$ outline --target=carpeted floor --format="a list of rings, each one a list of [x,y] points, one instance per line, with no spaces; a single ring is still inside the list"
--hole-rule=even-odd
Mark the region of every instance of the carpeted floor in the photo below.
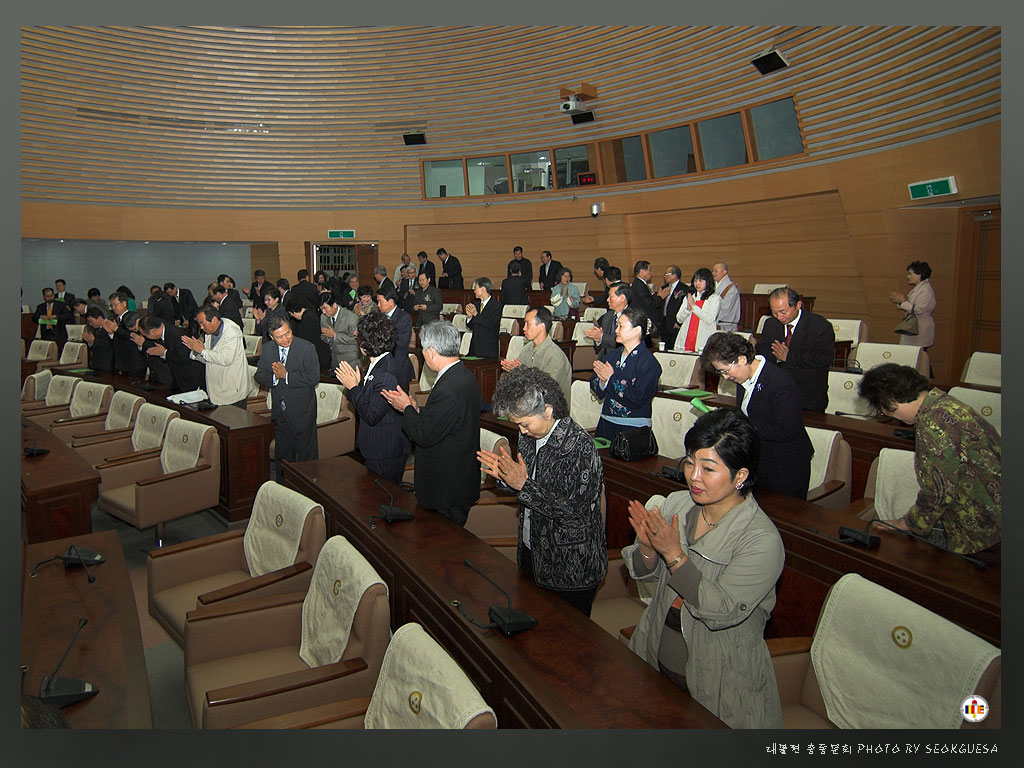
[[[156,541],[153,529],[141,531],[113,517],[97,511],[94,506],[92,513],[93,532],[112,530],[116,532],[125,555],[138,615],[147,673],[152,719],[154,729],[190,729],[191,725],[185,694],[184,679],[184,652],[148,613],[146,574],[146,553],[141,549],[152,547]],[[225,525],[220,517],[211,511],[205,511],[172,521],[165,525],[165,534],[172,544],[174,540],[190,540],[225,531]]]

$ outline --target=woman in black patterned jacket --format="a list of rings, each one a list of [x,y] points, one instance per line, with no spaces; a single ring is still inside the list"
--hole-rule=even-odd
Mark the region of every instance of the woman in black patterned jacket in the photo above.
[[[589,617],[594,596],[607,571],[606,535],[600,507],[604,471],[592,437],[569,417],[569,409],[561,389],[551,376],[536,368],[522,366],[502,375],[492,399],[492,408],[499,417],[508,417],[520,430],[517,459],[513,459],[504,448],[500,455],[485,450],[477,453],[485,471],[517,494],[521,507],[518,538],[517,561],[522,570],[533,577],[537,585],[553,591]]]

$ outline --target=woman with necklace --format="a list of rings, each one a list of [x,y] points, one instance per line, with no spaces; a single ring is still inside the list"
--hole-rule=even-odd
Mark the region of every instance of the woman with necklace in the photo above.
[[[618,432],[628,428],[652,425],[652,404],[662,372],[661,365],[642,341],[648,319],[643,311],[633,307],[626,307],[616,321],[615,339],[619,346],[606,352],[594,363],[590,386],[597,398],[605,401],[594,436],[612,440]]]
[[[657,580],[657,588],[630,641],[628,647],[732,728],[782,728],[781,705],[771,657],[762,635],[775,603],[775,584],[783,569],[784,548],[777,530],[749,493],[756,479],[761,444],[751,422],[737,409],[720,409],[701,416],[685,436],[684,472],[689,490],[672,493],[661,506],[648,510],[636,499],[629,503],[630,522],[637,535],[636,543],[621,550],[631,576],[638,581]]]
[[[789,372],[775,365],[767,364],[763,356],[754,354],[754,347],[744,336],[730,332],[717,332],[709,338],[701,358],[703,366],[714,370],[720,376],[737,384],[737,406],[747,415],[757,431],[761,442],[761,458],[757,469],[759,490],[772,490],[801,499],[806,499],[810,478],[810,465],[814,450],[805,428],[802,412],[803,396]]]
[[[721,298],[715,291],[715,280],[709,268],[699,268],[693,275],[688,291],[676,315],[676,319],[680,329],[675,341],[674,350],[678,352],[688,351],[700,354],[710,336],[716,332],[718,316],[721,306]]]

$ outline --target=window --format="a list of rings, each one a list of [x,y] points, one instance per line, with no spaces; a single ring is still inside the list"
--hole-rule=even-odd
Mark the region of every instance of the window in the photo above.
[[[548,151],[521,153],[511,155],[513,186],[513,192],[526,192],[551,188],[551,164]]]
[[[702,165],[705,170],[712,170],[725,167],[746,164],[748,160],[741,117],[739,112],[701,121],[697,124],[700,145],[702,153]]]
[[[467,172],[469,180],[469,192],[470,196],[505,194],[509,192],[509,180],[506,159],[504,155],[494,155],[494,156],[467,158]]]
[[[609,184],[645,180],[647,176],[644,161],[642,140],[639,135],[625,138],[599,142],[599,148],[604,176],[603,183]]]
[[[589,155],[589,145],[572,146],[555,150],[555,164],[557,187],[561,189],[578,186],[577,173],[588,172],[592,169],[596,170],[596,162],[592,165]]]
[[[427,198],[440,198],[456,196],[465,196],[465,184],[463,172],[463,163],[461,159],[424,162],[424,181]]]
[[[677,127],[650,133],[648,137],[651,155],[652,175],[657,178],[696,172],[696,164],[693,143],[689,124]]]
[[[802,153],[804,149],[802,142],[793,99],[788,98],[750,108],[750,116],[753,129],[753,144],[757,160],[765,160]]]

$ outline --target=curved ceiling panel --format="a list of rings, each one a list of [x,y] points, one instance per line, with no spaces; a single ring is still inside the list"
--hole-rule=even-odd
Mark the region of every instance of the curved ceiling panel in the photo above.
[[[266,28],[190,27],[26,27],[21,30],[22,197],[33,200],[128,205],[271,208],[377,207],[439,204],[421,200],[420,160],[564,146],[670,126],[783,96],[794,96],[808,152],[784,163],[812,162],[919,140],[1000,118],[1000,31],[994,27],[511,27]],[[559,90],[583,82],[596,87],[596,122],[575,126],[558,111]],[[785,53],[790,68],[762,77],[749,62],[774,44]],[[405,147],[401,134],[417,130],[427,133],[427,145]],[[754,171],[750,166],[714,174],[723,176]],[[661,184],[692,183],[679,177]]]

